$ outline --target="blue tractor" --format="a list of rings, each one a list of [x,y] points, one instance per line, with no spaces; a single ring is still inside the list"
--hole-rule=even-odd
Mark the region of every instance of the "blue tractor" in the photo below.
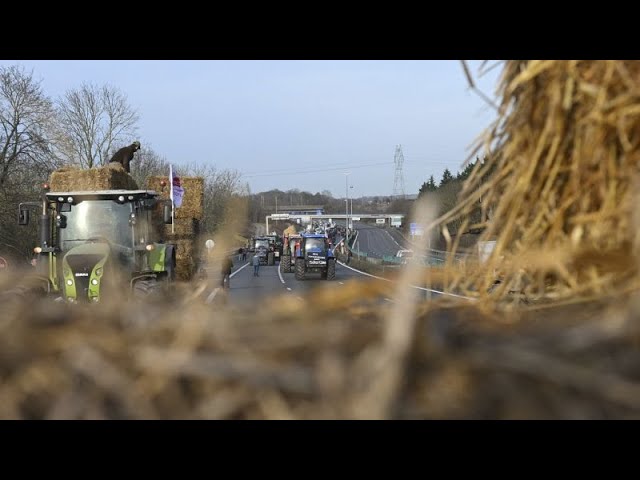
[[[323,234],[302,234],[299,244],[295,251],[295,276],[296,280],[304,280],[307,273],[320,273],[322,279],[331,280],[335,278],[336,259],[331,248],[327,236]]]

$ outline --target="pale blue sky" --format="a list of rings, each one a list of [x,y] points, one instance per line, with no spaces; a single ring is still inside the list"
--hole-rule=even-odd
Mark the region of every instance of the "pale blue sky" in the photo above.
[[[104,61],[48,61],[0,61],[0,65],[22,64],[40,78],[46,95],[56,97],[84,82],[113,84],[126,94],[129,102],[140,114],[139,139],[176,165],[194,162],[212,164],[221,169],[232,168],[242,172],[253,193],[277,188],[284,191],[295,188],[315,192],[329,189],[337,198],[345,195],[345,178],[342,172],[351,172],[352,195],[391,195],[393,190],[395,145],[402,144],[404,159],[405,193],[415,193],[432,173],[438,182],[446,167],[455,173],[468,155],[468,146],[495,117],[494,111],[475,93],[470,90],[459,61],[433,60],[350,60],[332,61],[318,60]],[[493,98],[500,67],[478,79],[479,61],[469,61],[472,73],[482,91]]]

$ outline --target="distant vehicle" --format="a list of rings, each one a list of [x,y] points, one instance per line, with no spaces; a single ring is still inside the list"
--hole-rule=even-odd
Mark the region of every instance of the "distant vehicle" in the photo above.
[[[409,250],[404,249],[406,250],[399,250],[396,255],[396,257],[401,258],[411,258],[415,255],[414,254],[413,250],[407,249]]]
[[[308,234],[303,234],[296,249],[295,256],[295,276],[296,280],[304,280],[307,273],[314,272],[320,273],[323,280],[333,280],[335,277],[335,272],[336,260],[330,246],[329,241],[326,235]]]
[[[295,251],[295,246],[297,241],[299,242],[302,238],[302,234],[289,234],[284,237],[283,253],[280,264],[280,268],[283,272],[290,273],[294,271],[295,259],[296,252]],[[293,256],[293,262],[291,261]]]
[[[270,249],[270,239],[265,236],[263,237],[255,237],[254,241],[254,245],[252,251],[257,253],[260,260],[260,265],[273,265],[274,259],[274,253],[272,249]]]

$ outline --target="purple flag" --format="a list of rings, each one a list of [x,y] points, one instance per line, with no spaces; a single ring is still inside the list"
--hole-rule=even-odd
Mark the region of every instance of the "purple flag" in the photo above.
[[[171,165],[170,166],[170,176],[172,187],[170,193],[170,197],[174,204],[176,208],[180,207],[182,203],[183,196],[185,191],[180,182],[180,178],[176,175]]]

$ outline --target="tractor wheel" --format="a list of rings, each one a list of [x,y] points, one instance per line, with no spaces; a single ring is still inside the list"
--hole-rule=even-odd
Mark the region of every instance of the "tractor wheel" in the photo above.
[[[304,258],[297,258],[295,262],[295,276],[296,280],[304,280],[305,278],[305,262]]]
[[[282,272],[289,273],[291,272],[291,256],[283,256],[281,259],[280,265]]]
[[[267,258],[267,265],[272,266],[275,264],[275,259],[274,261],[275,256],[274,252],[269,252]]]
[[[327,269],[325,275],[324,273],[324,278],[328,280],[332,280],[335,279],[335,274],[336,260],[334,259],[328,259]]]
[[[149,299],[149,300],[161,298],[163,293],[163,284],[154,279],[146,279],[144,280],[140,280],[134,284],[133,290],[133,294],[134,298],[139,299]]]

